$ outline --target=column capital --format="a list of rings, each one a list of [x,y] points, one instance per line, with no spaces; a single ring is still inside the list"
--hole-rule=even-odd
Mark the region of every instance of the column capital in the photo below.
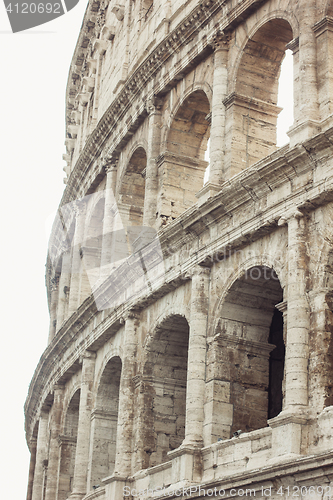
[[[286,49],[288,49],[292,51],[293,55],[295,55],[299,50],[299,37],[292,39],[286,46]]]
[[[114,155],[109,156],[111,157],[104,156],[106,157],[101,157],[98,162],[101,169],[102,170],[104,170],[106,174],[116,169],[117,169],[118,165],[119,157]]]
[[[96,358],[96,352],[87,350],[83,353],[81,354],[79,359],[80,363],[83,363],[85,359],[95,360]]]
[[[191,279],[195,276],[209,276],[211,272],[211,268],[209,267],[198,265],[197,265],[190,270],[189,270],[187,274],[190,279]]]
[[[153,115],[157,113],[161,113],[161,109],[163,104],[163,99],[159,98],[155,96],[151,96],[153,97],[148,98],[146,102],[146,109],[149,116]]]
[[[287,314],[287,301],[283,301],[275,305],[276,309],[277,309],[282,313],[285,315]]]
[[[103,166],[104,172],[105,170],[106,175],[108,175],[117,170],[118,166],[118,160],[117,160],[110,163],[105,163]]]
[[[220,29],[213,35],[212,35],[208,42],[208,44],[212,47],[214,51],[223,50],[228,50],[229,48],[229,43],[231,39],[231,33],[227,33]]]
[[[127,320],[135,320],[139,319],[140,315],[140,314],[138,311],[134,310],[130,310],[125,313],[124,314],[120,320],[121,325],[122,324],[125,324]]]
[[[87,206],[86,201],[82,199],[76,199],[73,204],[73,208],[75,215],[76,218],[78,218],[86,214],[86,210]]]
[[[299,219],[303,218],[305,214],[297,207],[295,206],[289,209],[278,221],[278,226],[282,226],[289,223],[291,221],[295,219]]]
[[[52,390],[54,394],[57,390],[57,392],[60,392],[64,390],[64,385],[60,383],[55,383],[53,386]]]

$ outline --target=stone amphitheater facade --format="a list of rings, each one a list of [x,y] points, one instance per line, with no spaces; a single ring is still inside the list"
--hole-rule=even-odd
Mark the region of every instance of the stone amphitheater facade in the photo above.
[[[25,407],[27,440],[31,454],[27,500],[119,500],[214,497],[220,499],[247,496],[328,500],[333,493],[333,316],[333,1],[319,0],[90,0],[70,68],[67,90],[66,187],[51,234],[46,276],[50,313],[49,343],[34,373]],[[278,79],[286,48],[292,50],[294,70],[294,122],[288,133],[291,142],[277,149],[276,138]]]

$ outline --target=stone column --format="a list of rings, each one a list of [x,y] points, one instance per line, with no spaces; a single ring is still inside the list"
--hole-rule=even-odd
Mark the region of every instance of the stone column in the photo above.
[[[287,306],[288,324],[285,365],[286,367],[286,385],[285,408],[298,407],[305,407],[308,403],[308,370],[309,348],[309,330],[310,326],[309,317],[309,305],[306,293],[307,266],[306,243],[306,223],[305,219],[300,211],[296,211],[288,220],[288,273],[287,296]]]
[[[59,291],[59,276],[55,276],[54,278],[51,278],[50,283],[50,324],[49,331],[48,344],[50,344],[56,333],[57,317],[57,310]]]
[[[71,256],[70,247],[67,245],[63,247],[61,275],[60,276],[59,283],[58,302],[56,324],[56,331],[58,331],[66,318],[66,308],[68,300],[71,276],[70,272],[71,262]]]
[[[101,275],[106,277],[109,273],[111,267],[112,257],[112,233],[115,229],[115,212],[117,208],[114,193],[115,195],[117,176],[117,160],[111,163],[107,163],[104,167],[106,174],[105,203],[103,226],[102,254],[101,261]]]
[[[114,476],[118,476],[121,480],[131,475],[132,444],[133,413],[134,411],[133,403],[134,397],[134,383],[133,379],[136,369],[136,361],[137,339],[136,331],[137,325],[137,315],[130,311],[125,317],[125,326],[123,352],[121,379],[120,382],[117,434],[116,455]]]
[[[64,387],[61,385],[54,385],[54,398],[51,411],[50,430],[48,465],[46,486],[45,495],[45,500],[54,500],[56,496],[58,474],[59,452],[59,446],[58,439],[60,432],[60,427],[63,408],[63,395]]]
[[[48,423],[48,413],[43,411],[42,411],[39,419],[37,439],[36,457],[33,480],[32,493],[31,500],[42,500],[43,492],[43,475],[44,477],[43,468],[44,462],[47,457],[47,453],[48,435],[47,431]]]
[[[154,97],[148,100],[146,107],[149,115],[148,120],[148,144],[147,159],[145,183],[145,194],[143,220],[143,226],[156,227],[157,198],[158,182],[158,170],[156,160],[160,152],[161,130],[161,120],[162,114],[161,112],[162,102],[159,98]]]
[[[333,20],[331,16],[326,16],[314,25],[313,30],[314,30],[317,42],[317,53],[321,55],[317,59],[317,76],[320,83],[318,90],[318,96],[320,116],[321,120],[325,120],[324,130],[332,126],[333,96],[333,76],[330,67],[330,62],[333,56]]]
[[[224,165],[225,143],[225,121],[226,117],[225,108],[223,102],[227,95],[227,85],[228,71],[227,67],[228,61],[229,37],[222,33],[217,33],[210,45],[214,48],[214,66],[213,89],[211,117],[210,150],[210,164],[209,183],[218,188],[225,179]]]
[[[82,272],[81,259],[80,251],[84,236],[85,226],[86,206],[84,201],[77,201],[74,206],[76,222],[74,237],[74,243],[72,255],[71,277],[70,288],[68,312],[69,316],[76,310],[79,304],[80,286],[80,280]]]
[[[36,464],[36,462],[37,440],[33,437],[30,442],[30,454],[29,473],[28,480],[27,495],[26,500],[32,500],[32,492],[34,479],[34,475]]]
[[[312,28],[316,17],[316,0],[301,0],[298,13],[299,27],[299,89],[301,89],[298,98],[298,105],[299,113],[296,113],[298,119],[289,134],[292,146],[307,139],[316,134],[320,131],[319,122],[318,90],[317,75],[317,57],[316,40],[314,32]]]
[[[76,447],[73,486],[73,490],[70,496],[70,499],[79,500],[87,494],[87,476],[89,457],[90,425],[91,425],[92,398],[92,392],[94,376],[96,353],[92,352],[86,351],[82,358],[82,364],[81,385],[79,411],[79,416],[77,440]]]
[[[288,224],[288,249],[287,260],[288,264],[287,289],[287,315],[288,321],[287,330],[285,364],[285,394],[283,410],[278,416],[268,421],[272,431],[272,445],[273,455],[272,462],[281,460],[281,456],[300,456],[305,433],[304,428],[308,422],[308,373],[310,316],[306,284],[308,268],[306,249],[306,221],[301,212],[295,208],[279,221],[279,225]]]
[[[194,271],[192,278],[191,303],[191,312],[189,342],[187,378],[185,438],[183,445],[190,445],[196,447],[203,447],[203,441],[204,404],[205,384],[206,360],[206,340],[209,290],[210,273],[210,269],[198,266]]]

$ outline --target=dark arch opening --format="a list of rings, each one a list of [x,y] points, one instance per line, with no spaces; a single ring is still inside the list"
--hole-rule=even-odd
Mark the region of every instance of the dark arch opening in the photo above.
[[[147,158],[144,148],[139,147],[132,155],[122,179],[119,197],[119,210],[124,226],[142,225],[143,220],[143,213],[145,193],[145,173]]]
[[[238,69],[235,92],[229,96],[226,102],[227,114],[227,121],[233,125],[228,127],[226,134],[227,163],[231,171],[231,176],[248,167],[275,151],[277,142],[276,128],[278,115],[281,109],[277,107],[279,80],[282,62],[285,56],[286,45],[294,38],[290,24],[283,19],[273,19],[261,26],[245,46]]]
[[[274,418],[276,416],[282,411],[283,397],[283,383],[284,373],[285,351],[285,346],[283,336],[283,316],[282,312],[275,308],[273,315],[268,342],[276,347],[271,351],[269,359],[269,377],[268,400],[268,419]]]
[[[159,158],[158,166],[159,170],[160,196],[158,201],[157,214],[163,225],[177,217],[197,201],[196,194],[203,188],[205,171],[209,163],[204,159],[210,134],[210,104],[204,90],[196,90],[189,95],[179,107],[172,121],[166,140],[166,151]]]
[[[141,459],[143,467],[158,465],[168,460],[167,452],[180,446],[185,437],[185,421],[188,346],[189,338],[189,326],[185,318],[179,315],[173,315],[164,320],[155,330],[153,339],[147,348],[147,360],[144,367],[144,380],[148,395],[145,401],[145,412],[140,439],[145,443],[144,455]]]
[[[274,307],[282,301],[283,293],[280,283],[273,269],[263,266],[256,266],[246,271],[244,275],[233,283],[224,301],[218,326],[218,358],[219,364],[215,384],[223,386],[227,411],[221,416],[220,421],[224,437],[231,437],[235,431],[241,430],[247,432],[267,426],[267,419],[277,415],[282,410],[282,387],[284,363],[283,321],[282,314]]]
[[[64,428],[64,435],[59,436],[60,450],[59,480],[58,489],[58,500],[66,500],[73,489],[73,484],[75,461],[76,445],[78,429],[79,415],[80,390],[77,390],[73,396],[68,406],[65,419]]]
[[[80,294],[81,303],[90,295],[100,275],[101,258],[103,234],[103,226],[105,202],[105,198],[103,196],[97,203],[92,212],[87,229],[85,239],[81,247],[82,264],[83,268],[81,273]]]
[[[116,356],[111,359],[107,364],[103,372],[97,392],[96,407],[92,412],[91,425],[91,446],[92,456],[91,469],[89,481],[89,490],[101,483],[101,479],[112,475],[115,464],[117,436],[118,410],[119,404],[119,393],[122,365],[120,357]]]

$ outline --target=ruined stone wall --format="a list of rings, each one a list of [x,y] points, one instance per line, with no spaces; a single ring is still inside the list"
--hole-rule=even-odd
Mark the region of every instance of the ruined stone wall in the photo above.
[[[248,487],[252,496],[329,498],[332,472],[332,250],[333,181],[332,130],[332,3],[325,0],[212,0],[198,1],[105,0],[89,2],[69,73],[66,108],[66,187],[51,234],[46,276],[50,313],[49,342],[32,379],[25,407],[27,440],[31,453],[27,500],[140,499],[214,496],[225,499],[245,495]],[[294,54],[294,123],[288,132],[290,143],[279,149],[276,145],[278,79],[286,48]]]

